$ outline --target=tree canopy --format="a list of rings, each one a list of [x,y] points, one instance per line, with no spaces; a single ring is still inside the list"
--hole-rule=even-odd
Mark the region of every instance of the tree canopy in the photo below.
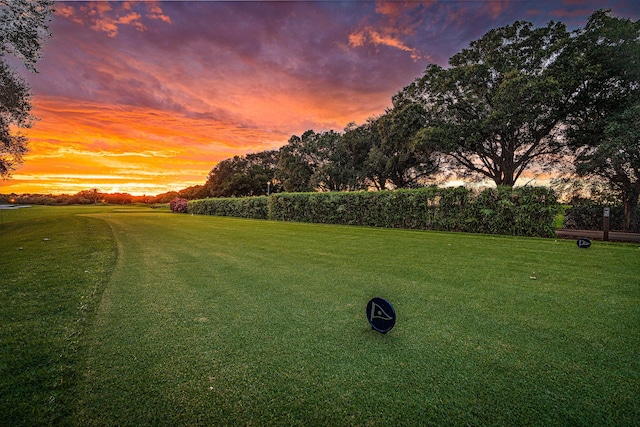
[[[493,180],[496,185],[513,186],[522,173],[533,166],[548,168],[557,160],[564,147],[561,135],[561,125],[566,117],[571,89],[557,80],[559,64],[556,60],[569,41],[569,34],[563,24],[551,22],[546,27],[538,28],[527,22],[516,22],[512,25],[492,30],[450,59],[450,67],[446,69],[436,65],[429,66],[423,76],[395,96],[396,102],[414,102],[423,106],[429,118],[421,134],[422,146],[445,152],[459,173],[470,176],[479,176]]]
[[[439,163],[434,151],[418,145],[418,135],[426,123],[426,110],[419,104],[398,104],[377,119],[376,124],[377,137],[370,153],[368,161],[373,176],[377,176],[377,181],[381,183],[391,182],[395,188],[406,188],[418,185],[420,179],[434,175],[439,169]],[[380,187],[385,188],[386,184]]]
[[[625,217],[625,229],[636,229],[638,225],[637,211],[640,192],[640,22],[612,17],[605,11],[598,11],[592,15],[584,29],[578,30],[572,48],[569,53],[575,67],[573,77],[578,82],[576,94],[577,103],[568,121],[567,141],[569,146],[575,154],[575,167],[578,175],[599,177],[622,195]]]
[[[6,59],[7,54],[21,60],[26,69],[36,73],[36,63],[41,56],[43,44],[50,36],[48,25],[52,11],[53,1],[47,0],[15,0],[7,1],[1,0],[0,5],[0,177],[7,178],[22,162],[23,157],[27,150],[28,139],[21,133],[12,132],[12,126],[19,128],[29,128],[33,118],[31,114],[32,109],[30,88],[16,70],[9,65]]]
[[[214,167],[209,174],[206,185],[207,192],[210,196],[217,197],[229,197],[265,195],[269,186],[274,179],[275,170],[278,160],[277,151],[265,151],[244,156],[235,156],[230,159],[223,160]],[[277,185],[274,181],[274,186]]]

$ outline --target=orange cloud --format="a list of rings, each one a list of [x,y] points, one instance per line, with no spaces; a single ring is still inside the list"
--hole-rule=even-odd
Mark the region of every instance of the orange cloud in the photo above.
[[[352,32],[348,37],[348,43],[350,47],[362,47],[368,44],[376,46],[385,46],[397,49],[409,53],[411,58],[414,62],[420,59],[429,58],[417,48],[411,47],[403,40],[403,36],[414,35],[422,23],[421,19],[415,20],[412,14],[414,10],[430,5],[434,1],[416,2],[402,2],[380,1],[376,3],[375,12],[382,18],[379,22],[365,26]]]
[[[131,2],[116,3],[114,8],[110,2],[98,2],[83,3],[78,5],[66,4],[56,5],[55,13],[59,16],[64,17],[78,24],[87,25],[93,30],[106,33],[109,37],[113,37],[117,36],[120,26],[128,25],[133,27],[140,31],[146,31],[147,27],[142,22],[142,15],[132,10]],[[146,18],[163,21],[168,24],[172,24],[169,16],[165,14],[155,0],[145,3],[147,11]]]
[[[169,24],[173,23],[168,15],[164,14],[163,10],[160,7],[155,1],[147,3],[148,12],[146,16],[151,19],[157,19],[165,22]]]
[[[409,52],[412,59],[415,61],[423,57],[422,56],[418,49],[411,48],[394,35],[388,29],[382,30],[388,33],[382,33],[372,27],[367,27],[357,32],[355,32],[349,35],[349,46],[354,47],[361,47],[368,43],[370,43],[376,46],[386,46],[398,49],[402,51]]]
[[[427,8],[437,2],[434,0],[420,2],[410,1],[377,1],[375,10],[377,14],[384,15],[390,22],[390,26],[405,34],[414,34],[421,21],[411,23],[411,19],[414,17],[414,11]]]

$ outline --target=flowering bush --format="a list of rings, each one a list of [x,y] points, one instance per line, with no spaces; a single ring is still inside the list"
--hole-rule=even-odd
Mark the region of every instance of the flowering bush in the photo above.
[[[170,201],[170,208],[172,212],[177,213],[187,213],[188,200],[183,198],[176,198]]]

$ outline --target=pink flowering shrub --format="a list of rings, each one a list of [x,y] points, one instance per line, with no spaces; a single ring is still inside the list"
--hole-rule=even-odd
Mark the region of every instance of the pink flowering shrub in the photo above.
[[[172,212],[177,213],[187,213],[188,200],[183,198],[176,198],[170,201],[170,208]]]

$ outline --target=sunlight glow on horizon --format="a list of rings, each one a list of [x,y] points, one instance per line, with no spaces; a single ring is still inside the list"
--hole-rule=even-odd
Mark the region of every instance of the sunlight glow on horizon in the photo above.
[[[177,191],[190,186],[204,184],[208,173],[219,161],[248,150],[261,151],[265,149],[278,148],[286,143],[288,136],[248,129],[233,129],[206,119],[178,117],[162,111],[114,108],[110,110],[103,105],[86,104],[70,109],[64,105],[65,100],[49,99],[37,99],[36,115],[40,118],[26,133],[30,140],[30,150],[22,167],[15,172],[10,180],[0,182],[0,193],[65,194],[98,187],[103,192],[124,192],[134,195],[153,195],[170,191]],[[271,144],[265,147],[265,141]]]

